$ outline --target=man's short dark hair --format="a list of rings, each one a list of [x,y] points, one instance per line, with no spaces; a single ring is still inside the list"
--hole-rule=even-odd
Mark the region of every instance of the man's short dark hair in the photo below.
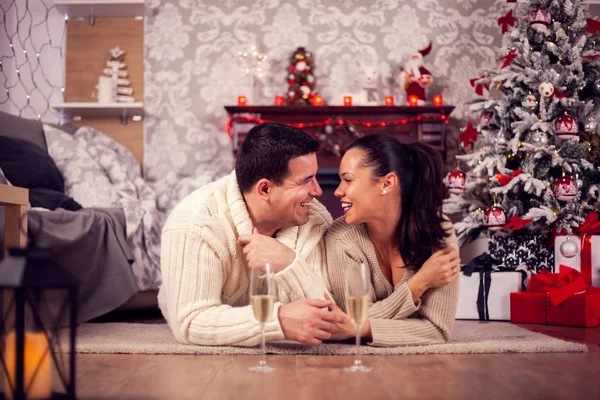
[[[240,147],[237,154],[235,170],[238,184],[242,193],[247,193],[255,183],[264,178],[271,180],[277,185],[281,185],[289,172],[289,161],[294,158],[314,153],[319,149],[319,142],[301,130],[281,123],[265,123],[253,127],[248,133]]]

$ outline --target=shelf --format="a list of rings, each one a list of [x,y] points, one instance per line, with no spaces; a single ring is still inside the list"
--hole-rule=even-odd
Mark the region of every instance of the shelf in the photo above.
[[[442,114],[449,115],[455,106],[359,106],[253,106],[249,106],[225,106],[226,111],[231,114],[250,113],[255,113],[265,115],[285,114],[306,115],[357,114],[367,115],[378,114],[407,114],[411,115],[426,114]]]
[[[127,118],[133,116],[143,116],[144,114],[143,103],[139,102],[131,103],[113,103],[103,104],[95,102],[80,102],[76,103],[63,103],[53,104],[51,107],[60,112],[63,118],[76,119],[79,117],[121,117],[125,122]]]
[[[145,15],[145,7],[144,0],[53,0],[59,11],[71,17],[133,17]]]

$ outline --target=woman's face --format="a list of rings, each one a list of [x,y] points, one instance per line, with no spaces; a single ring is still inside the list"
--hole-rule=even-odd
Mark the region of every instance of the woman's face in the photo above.
[[[382,198],[383,182],[373,177],[373,168],[363,166],[362,163],[365,154],[364,150],[357,148],[353,148],[346,153],[342,159],[340,166],[339,173],[341,181],[335,192],[335,196],[341,200],[347,223],[352,225],[367,222],[372,218],[381,214],[384,208]]]

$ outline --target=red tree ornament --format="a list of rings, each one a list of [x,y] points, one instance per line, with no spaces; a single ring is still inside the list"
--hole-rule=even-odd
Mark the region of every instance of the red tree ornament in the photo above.
[[[498,206],[492,206],[486,210],[483,217],[484,223],[490,231],[497,231],[501,230],[507,221],[507,217],[505,211],[502,207]]]
[[[548,27],[551,22],[552,18],[549,10],[544,8],[537,8],[532,10],[530,14],[530,26],[535,30],[540,32],[547,31]]]
[[[459,194],[464,192],[466,187],[467,177],[466,173],[459,169],[455,169],[457,170],[452,171],[448,174],[444,180],[444,182],[449,189],[450,193]]]
[[[554,126],[556,135],[562,139],[569,139],[577,135],[579,131],[577,121],[570,114],[566,113],[557,118],[554,122]]]
[[[576,181],[570,176],[563,176],[556,179],[553,184],[552,188],[555,195],[558,200],[564,201],[568,201],[574,199],[578,192],[577,185]]]

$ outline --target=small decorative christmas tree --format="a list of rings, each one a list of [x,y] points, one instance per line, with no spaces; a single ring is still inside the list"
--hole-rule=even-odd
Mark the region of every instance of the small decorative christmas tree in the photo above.
[[[304,49],[304,47],[299,47],[294,53],[290,60],[290,65],[288,68],[288,88],[287,105],[311,105],[313,97],[317,94],[315,90],[315,79],[313,73],[314,69],[313,65],[312,54]]]
[[[133,95],[133,88],[129,87],[131,83],[129,79],[125,79],[128,77],[128,73],[125,69],[126,65],[123,61],[124,59],[125,51],[121,49],[118,46],[110,50],[111,59],[107,61],[107,67],[103,71],[104,74],[109,76],[112,78],[113,88],[113,99],[117,102],[135,102]]]
[[[454,225],[461,240],[485,230],[492,231],[500,229],[512,234],[518,231],[545,236],[551,231],[575,233],[589,214],[600,212],[600,135],[598,125],[600,118],[600,53],[595,46],[599,39],[600,22],[587,18],[587,10],[580,0],[532,0],[518,2],[515,18],[509,13],[497,21],[503,30],[517,22],[517,26],[506,36],[501,58],[502,66],[470,82],[480,96],[485,89],[490,90],[490,96],[474,103],[471,109],[479,113],[479,125],[475,128],[470,124],[460,135],[461,145],[470,153],[457,157],[470,167],[467,179],[460,181],[459,194],[453,193],[445,203],[445,213],[462,212],[463,220]],[[452,179],[458,172],[446,178],[449,185],[458,181]],[[471,151],[471,144],[476,141],[478,145]]]

